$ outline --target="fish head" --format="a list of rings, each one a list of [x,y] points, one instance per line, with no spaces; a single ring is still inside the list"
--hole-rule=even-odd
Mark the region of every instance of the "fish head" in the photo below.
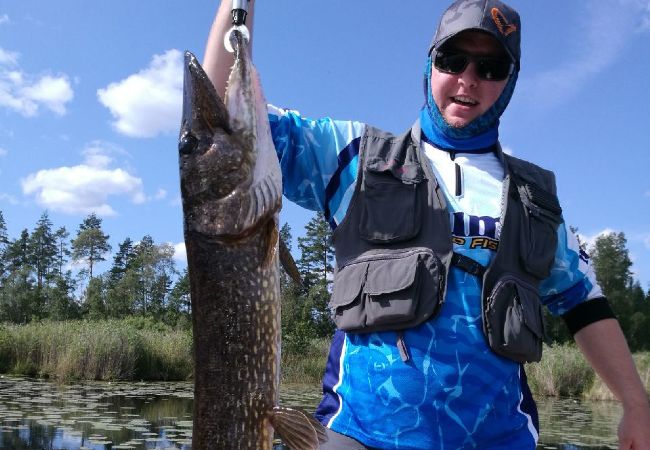
[[[181,188],[186,221],[185,226],[207,235],[215,236],[230,232],[228,224],[223,221],[235,212],[227,210],[234,207],[233,202],[226,200],[238,192],[246,191],[252,183],[255,160],[255,155],[252,143],[233,130],[229,112],[210,80],[194,55],[186,51],[184,69],[183,112],[178,146]]]

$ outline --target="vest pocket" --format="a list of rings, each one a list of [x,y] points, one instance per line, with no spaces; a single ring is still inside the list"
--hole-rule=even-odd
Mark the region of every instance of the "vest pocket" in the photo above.
[[[346,331],[351,331],[365,326],[366,317],[365,306],[362,301],[362,290],[367,274],[369,264],[366,260],[361,262],[349,264],[338,271],[335,276],[333,291],[330,300],[329,306],[332,313],[332,317],[336,324],[337,328]]]
[[[511,275],[506,275],[496,283],[494,288],[488,299],[488,306],[485,313],[486,331],[491,348],[497,353],[519,362],[532,362],[541,360],[544,329],[540,298],[537,290],[527,283]]]
[[[419,250],[396,253],[373,255],[343,267],[336,275],[334,288],[330,303],[334,320],[338,328],[345,331],[368,332],[409,328],[425,321],[436,312],[441,302],[441,279],[444,269],[438,259],[430,251]]]
[[[402,259],[373,261],[370,265],[364,291],[365,300],[367,311],[366,326],[372,326],[386,324],[398,324],[410,321],[415,317],[417,302],[419,298],[419,278],[420,268],[418,262],[419,254],[414,254]]]
[[[521,227],[520,242],[521,255],[525,269],[531,274],[540,279],[548,277],[554,261],[556,248],[558,243],[557,232],[558,227],[562,220],[560,207],[556,196],[532,184],[527,184],[518,188],[525,211],[521,216],[522,223]]]
[[[420,206],[418,200],[418,186],[420,186],[420,180],[401,180],[397,178],[389,171],[379,171],[368,169],[364,176],[365,199],[359,225],[359,231],[362,238],[367,241],[377,243],[399,242],[411,239],[418,234],[420,227]]]

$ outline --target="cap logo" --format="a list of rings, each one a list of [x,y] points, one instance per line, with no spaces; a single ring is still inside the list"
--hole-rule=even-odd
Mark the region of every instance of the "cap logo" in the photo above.
[[[504,15],[499,9],[495,7],[491,11],[492,18],[496,26],[503,36],[507,36],[512,33],[517,31],[517,28],[515,24],[510,24]]]

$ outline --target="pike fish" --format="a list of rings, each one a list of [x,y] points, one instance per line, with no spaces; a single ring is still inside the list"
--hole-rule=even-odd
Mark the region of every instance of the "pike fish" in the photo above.
[[[281,205],[281,173],[271,137],[266,108],[258,76],[250,58],[247,39],[235,30],[231,36],[235,62],[230,75],[224,104],[195,57],[188,51],[185,55],[183,110],[179,142],[180,177],[184,219],[184,230],[191,290],[195,364],[194,416],[192,446],[194,450],[271,450],[275,431],[292,450],[316,450],[325,438],[325,429],[309,414],[299,409],[278,406],[280,350],[280,301],[278,249],[278,216]]]

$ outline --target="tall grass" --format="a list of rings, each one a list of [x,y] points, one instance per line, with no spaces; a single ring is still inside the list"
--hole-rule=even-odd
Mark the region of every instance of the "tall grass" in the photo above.
[[[0,372],[29,376],[52,378],[64,381],[79,380],[182,380],[191,377],[193,366],[191,351],[192,340],[190,331],[146,329],[129,320],[103,321],[46,322],[23,325],[0,325]]]
[[[638,353],[634,355],[634,361],[642,381],[649,395],[650,395],[650,352],[646,352],[642,353]],[[584,394],[584,397],[595,400],[615,400],[616,398],[599,377],[595,378],[594,382]]]
[[[298,351],[290,346],[283,346],[282,351],[281,373],[282,383],[320,385],[325,369],[330,343],[330,339],[312,339],[305,348]]]
[[[595,373],[576,346],[571,344],[565,344],[544,348],[544,355],[541,362],[527,365],[526,370],[529,384],[533,393],[539,396],[565,396],[580,397],[590,400],[616,400],[614,396],[604,383]],[[650,393],[650,352],[634,354],[636,365],[647,392]]]
[[[193,375],[192,335],[190,330],[176,330],[155,321],[141,318],[130,318],[125,320],[97,321],[47,322],[24,325],[0,325],[0,373],[57,379],[63,381],[88,380],[188,380]],[[526,365],[529,385],[536,396],[571,396],[597,400],[612,400],[614,396],[597,376],[574,345],[546,346],[542,362]],[[319,386],[324,372],[330,343],[329,339],[313,339],[300,346],[286,344],[282,350],[282,383]],[[650,351],[633,355],[646,390],[650,393]]]

